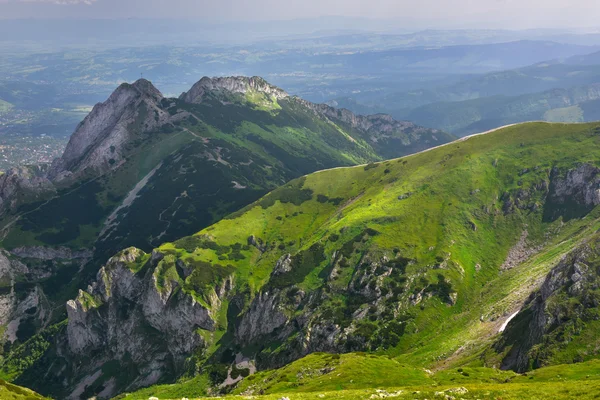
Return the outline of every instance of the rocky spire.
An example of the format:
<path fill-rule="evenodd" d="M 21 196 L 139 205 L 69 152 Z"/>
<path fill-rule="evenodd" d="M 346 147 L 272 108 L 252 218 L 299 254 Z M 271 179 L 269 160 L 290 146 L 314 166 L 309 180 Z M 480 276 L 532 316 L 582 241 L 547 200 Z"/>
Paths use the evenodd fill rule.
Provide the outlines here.
<path fill-rule="evenodd" d="M 132 84 L 124 83 L 120 85 L 104 103 L 97 104 L 86 118 L 80 123 L 71 137 L 61 158 L 55 160 L 49 173 L 51 179 L 60 180 L 67 176 L 80 172 L 87 168 L 99 168 L 106 167 L 117 162 L 121 156 L 120 149 L 132 133 L 130 127 L 135 120 L 143 117 L 144 127 L 149 128 L 158 124 L 162 118 L 156 119 L 154 112 L 160 117 L 164 114 L 159 105 L 163 97 L 159 90 L 154 87 L 151 82 L 141 79 Z"/>

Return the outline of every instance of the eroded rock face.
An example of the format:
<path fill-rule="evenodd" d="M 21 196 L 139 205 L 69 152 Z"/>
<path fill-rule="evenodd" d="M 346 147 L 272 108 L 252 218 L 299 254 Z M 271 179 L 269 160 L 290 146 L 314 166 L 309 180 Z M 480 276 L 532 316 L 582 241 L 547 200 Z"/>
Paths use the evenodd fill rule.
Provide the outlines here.
<path fill-rule="evenodd" d="M 81 291 L 76 299 L 67 302 L 68 319 L 67 332 L 68 355 L 88 359 L 93 353 L 97 355 L 77 372 L 78 380 L 69 386 L 76 387 L 91 376 L 105 363 L 113 359 L 138 371 L 134 380 L 128 383 L 127 388 L 134 388 L 156 383 L 165 375 L 180 372 L 186 359 L 194 350 L 203 346 L 204 342 L 197 330 L 214 331 L 215 322 L 210 311 L 191 296 L 183 292 L 177 279 L 158 284 L 155 267 L 163 260 L 156 255 L 137 273 L 130 269 L 131 265 L 145 255 L 140 250 L 131 248 L 114 257 L 99 271 L 96 281 L 85 291 Z M 115 388 L 109 393 L 104 393 L 105 398 L 112 396 L 124 387 Z"/>
<path fill-rule="evenodd" d="M 447 139 L 441 131 L 437 130 L 432 130 L 421 127 L 409 121 L 403 121 L 395 120 L 392 116 L 385 114 L 377 114 L 364 116 L 356 114 L 347 109 L 340 109 L 332 107 L 326 104 L 316 104 L 294 96 L 294 100 L 309 108 L 319 115 L 335 123 L 341 123 L 349 127 L 362 133 L 365 139 L 377 148 L 377 144 L 384 146 L 390 146 L 389 141 L 397 141 L 403 146 L 408 146 L 412 143 L 421 138 L 424 134 L 431 135 L 431 142 L 445 143 Z"/>
<path fill-rule="evenodd" d="M 561 342 L 569 343 L 569 331 L 591 319 L 595 319 L 596 309 L 600 304 L 600 298 L 595 293 L 600 284 L 597 261 L 598 253 L 597 247 L 600 243 L 600 237 L 596 235 L 586 243 L 566 256 L 550 271 L 540 289 L 531 295 L 515 318 L 511 320 L 495 347 L 498 352 L 508 351 L 501 365 L 503 369 L 512 369 L 522 372 L 534 367 L 544 366 L 546 358 L 551 354 L 553 343 L 560 346 Z M 543 349 L 536 349 L 537 344 L 546 343 Z"/>
<path fill-rule="evenodd" d="M 90 113 L 78 126 L 76 130 L 72 135 L 62 156 L 53 163 L 48 175 L 51 180 L 60 181 L 70 176 L 79 174 L 88 169 L 96 172 L 117 167 L 122 158 L 122 147 L 137 133 L 135 127 L 148 131 L 158 127 L 168 119 L 169 115 L 159 106 L 163 96 L 149 81 L 142 79 L 132 84 L 123 84 L 103 103 L 96 105 Z"/>
<path fill-rule="evenodd" d="M 565 219 L 580 217 L 584 215 L 600 203 L 600 169 L 590 164 L 585 163 L 562 174 L 556 168 L 552 170 L 549 192 L 544 211 L 544 217 L 549 220 L 553 220 L 561 216 Z"/>
<path fill-rule="evenodd" d="M 245 313 L 235 334 L 238 341 L 244 344 L 248 344 L 253 342 L 262 336 L 271 334 L 288 323 L 289 319 L 286 315 L 280 291 L 261 293 L 255 298 L 251 305 L 249 310 Z"/>
<path fill-rule="evenodd" d="M 45 195 L 49 195 L 55 192 L 54 186 L 49 180 L 46 175 L 47 166 L 21 166 L 10 169 L 0 176 L 0 215 L 5 212 L 14 210 L 25 201 L 33 201 L 41 198 Z"/>
<path fill-rule="evenodd" d="M 284 343 L 276 356 L 260 353 L 255 356 L 259 369 L 279 367 L 313 352 L 337 352 L 360 351 L 381 346 L 386 347 L 394 344 L 405 328 L 403 321 L 377 332 L 373 331 L 368 334 L 360 330 L 359 326 L 364 323 L 369 324 L 369 318 L 394 319 L 399 312 L 400 304 L 409 305 L 409 293 L 394 307 L 388 307 L 384 302 L 405 290 L 393 285 L 391 280 L 398 280 L 402 286 L 407 281 L 400 279 L 409 260 L 398 258 L 390 260 L 386 257 L 364 256 L 359 265 L 351 267 L 340 252 L 335 252 L 326 285 L 318 289 L 306 292 L 293 285 L 282 287 L 273 287 L 273 281 L 280 281 L 287 275 L 293 275 L 298 265 L 293 262 L 296 256 L 284 255 L 278 260 L 271 274 L 271 281 L 251 302 L 247 310 L 241 315 L 235 330 L 236 344 L 241 346 L 277 342 Z M 344 293 L 347 298 L 356 300 L 355 305 L 348 305 L 342 312 L 332 313 L 327 305 L 334 292 Z M 336 281 L 340 269 L 355 268 L 352 278 L 346 286 L 340 286 Z M 428 296 L 436 295 L 435 291 L 429 291 Z"/>
<path fill-rule="evenodd" d="M 568 170 L 564 179 L 557 179 L 553 180 L 553 184 L 551 196 L 557 199 L 563 200 L 569 196 L 577 196 L 579 201 L 583 204 L 588 205 L 595 205 L 600 204 L 600 179 L 598 176 L 600 169 L 588 164 L 584 164 L 574 169 Z"/>
<path fill-rule="evenodd" d="M 23 289 L 19 292 L 15 285 L 18 280 L 23 280 L 25 276 L 30 274 L 29 268 L 23 263 L 11 255 L 9 252 L 0 250 L 0 326 L 4 328 L 3 335 L 0 339 L 1 344 L 7 342 L 12 343 L 19 339 L 22 341 L 28 338 L 22 335 L 26 334 L 29 335 L 34 334 L 29 332 L 19 332 L 19 328 L 21 324 L 28 324 L 43 325 L 48 319 L 50 315 L 47 305 L 43 300 L 44 298 L 40 288 L 36 286 L 30 289 Z"/>
<path fill-rule="evenodd" d="M 0 213 L 9 210 L 15 210 L 21 203 L 40 200 L 50 197 L 56 192 L 56 185 L 67 178 L 74 179 L 84 174 L 98 174 L 118 166 L 123 156 L 123 146 L 132 139 L 140 128 L 148 131 L 159 127 L 169 119 L 169 114 L 159 106 L 163 96 L 149 81 L 141 79 L 133 84 L 123 84 L 113 92 L 107 101 L 96 105 L 90 113 L 78 126 L 72 135 L 62 156 L 54 161 L 51 166 L 24 166 L 13 168 L 0 176 Z"/>

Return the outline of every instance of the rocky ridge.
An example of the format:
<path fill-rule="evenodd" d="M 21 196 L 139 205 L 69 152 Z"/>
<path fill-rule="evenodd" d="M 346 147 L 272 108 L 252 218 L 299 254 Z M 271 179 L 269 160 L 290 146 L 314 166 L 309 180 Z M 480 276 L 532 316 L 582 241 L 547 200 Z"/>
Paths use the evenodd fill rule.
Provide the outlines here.
<path fill-rule="evenodd" d="M 263 93 L 279 101 L 290 96 L 285 91 L 269 83 L 261 77 L 253 76 L 255 77 L 234 76 L 232 77 L 216 77 L 214 78 L 204 77 L 199 81 L 187 92 L 181 94 L 179 99 L 188 103 L 202 103 L 205 97 L 210 94 L 217 95 L 224 92 L 238 94 L 244 94 L 252 92 L 258 92 Z"/>
<path fill-rule="evenodd" d="M 18 228 L 26 230 L 47 222 L 47 232 L 30 231 L 26 241 L 42 244 L 20 245 L 20 230 L 12 238 L 11 253 L 6 252 L 6 257 L 21 264 L 7 263 L 11 282 L 17 272 L 29 284 L 19 298 L 32 297 L 21 305 L 10 284 L 3 313 L 6 324 L 26 318 L 35 326 L 24 340 L 65 310 L 48 300 L 48 291 L 59 299 L 73 278 L 92 276 L 104 264 L 94 284 L 67 305 L 69 319 L 62 350 L 76 358 L 101 350 L 106 343 L 114 344 L 115 352 L 103 354 L 68 377 L 58 376 L 56 382 L 66 380 L 65 392 L 81 395 L 91 383 L 99 365 L 112 361 L 132 364 L 142 372 L 126 382 L 134 387 L 150 384 L 180 372 L 186 358 L 206 344 L 206 339 L 195 331 L 212 332 L 223 299 L 235 301 L 230 295 L 235 279 L 226 279 L 207 296 L 198 298 L 183 288 L 189 277 L 189 267 L 159 253 L 153 254 L 143 269 L 134 272 L 136 261 L 120 255 L 104 263 L 116 243 L 133 244 L 128 234 L 141 228 L 139 243 L 148 247 L 148 238 L 163 241 L 184 229 L 190 233 L 213 222 L 215 212 L 225 214 L 254 201 L 275 185 L 315 169 L 351 164 L 346 151 L 335 160 L 328 149 L 343 145 L 362 163 L 412 151 L 407 137 L 420 138 L 420 132 L 433 132 L 407 123 L 394 121 L 388 116 L 363 117 L 302 101 L 269 84 L 261 78 L 204 78 L 179 99 L 166 99 L 150 82 L 143 80 L 120 86 L 106 102 L 97 105 L 75 131 L 63 155 L 48 168 L 14 170 L 0 177 L 0 207 L 5 212 L 16 212 L 24 202 L 20 195 L 29 190 L 37 203 L 4 227 L 7 232 L 21 216 L 27 216 Z M 344 329 L 331 322 L 316 324 L 309 318 L 291 318 L 289 313 L 306 304 L 318 307 L 319 298 L 301 292 L 291 293 L 283 288 L 275 288 L 270 293 L 257 295 L 239 328 L 252 342 L 274 333 L 285 339 L 295 331 L 294 323 L 308 331 L 301 351 L 280 360 L 290 359 L 317 349 L 341 351 Z M 298 124 L 293 117 L 299 113 L 316 127 L 307 133 L 319 139 L 317 147 L 326 149 L 321 154 L 311 148 L 306 155 L 310 162 L 300 159 L 297 148 L 280 148 L 260 137 L 253 136 L 250 140 L 273 153 L 265 160 L 217 137 L 204 137 L 209 121 L 227 134 L 234 133 L 227 121 L 213 121 L 213 109 L 222 106 L 221 111 L 234 113 L 241 110 L 252 116 L 275 118 L 280 111 L 289 120 L 277 121 L 284 126 Z M 271 116 L 253 108 L 252 101 L 230 104 L 226 101 L 241 99 L 230 95 L 260 93 L 281 104 L 282 108 L 270 110 Z M 78 235 L 87 234 L 110 215 L 110 234 L 81 247 Z M 193 203 L 218 193 L 222 196 L 228 191 L 233 192 L 226 209 L 210 209 L 215 204 Z M 143 346 L 134 344 L 154 342 L 153 331 L 166 344 L 151 355 L 143 353 Z M 156 148 L 146 149 L 151 156 L 135 160 L 138 149 L 157 137 L 166 138 Z M 134 214 L 139 203 L 152 206 L 139 212 L 138 219 L 119 231 L 119 223 Z M 151 235 L 143 230 L 151 212 L 156 212 L 156 225 L 163 224 Z M 433 134 L 416 145 L 423 147 L 447 141 L 448 137 L 436 138 Z M 162 154 L 156 154 L 176 136 L 186 140 Z M 104 382 L 107 396 L 125 388 L 122 384 Z M 201 226 L 185 226 L 200 212 L 207 214 Z M 289 274 L 291 256 L 272 277 Z M 174 194 L 172 198 L 161 196 L 166 181 Z M 271 167 L 275 163 L 297 167 L 278 171 Z M 71 214 L 81 214 L 72 225 L 64 222 Z M 259 326 L 258 319 L 272 317 L 273 321 Z M 266 249 L 266 244 L 257 239 L 254 246 Z M 244 344 L 243 334 L 232 332 Z M 144 164 L 144 174 L 134 168 Z M 401 144 L 393 146 L 387 141 L 392 139 Z M 63 237 L 72 238 L 67 248 Z"/>
<path fill-rule="evenodd" d="M 70 381 L 68 392 L 73 395 L 83 383 L 90 384 L 100 378 L 107 381 L 116 377 L 97 375 L 104 364 L 115 360 L 138 371 L 138 375 L 124 386 L 112 385 L 102 393 L 102 397 L 110 397 L 125 389 L 133 389 L 153 384 L 183 371 L 186 359 L 196 350 L 206 345 L 204 338 L 199 334 L 199 330 L 211 332 L 215 329 L 215 314 L 219 306 L 218 296 L 215 290 L 215 303 L 210 306 L 203 305 L 181 289 L 182 277 L 175 274 L 160 278 L 164 264 L 171 261 L 158 252 L 148 255 L 137 249 L 130 248 L 111 258 L 98 273 L 97 280 L 85 291 L 80 291 L 77 298 L 67 302 L 68 323 L 64 353 L 67 358 L 87 358 L 92 352 L 98 355 L 79 367 L 74 380 Z M 219 293 L 224 299 L 228 294 L 227 290 Z"/>

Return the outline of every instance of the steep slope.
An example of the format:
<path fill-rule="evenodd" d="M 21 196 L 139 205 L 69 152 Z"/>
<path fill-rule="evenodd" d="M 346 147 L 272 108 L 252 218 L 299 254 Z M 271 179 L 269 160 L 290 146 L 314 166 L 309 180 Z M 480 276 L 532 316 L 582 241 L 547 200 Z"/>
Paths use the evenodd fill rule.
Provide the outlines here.
<path fill-rule="evenodd" d="M 96 283 L 69 303 L 69 324 L 56 337 L 56 347 L 31 365 L 18 371 L 18 383 L 64 396 L 87 386 L 86 395 L 102 393 L 101 397 L 157 382 L 167 382 L 179 375 L 204 371 L 217 386 L 224 381 L 231 383 L 256 369 L 277 367 L 316 351 L 348 352 L 366 350 L 384 352 L 412 365 L 440 368 L 468 362 L 483 365 L 480 353 L 491 345 L 502 325 L 538 287 L 559 258 L 600 227 L 596 182 L 600 177 L 596 160 L 600 150 L 600 126 L 530 123 L 459 141 L 420 154 L 364 166 L 321 171 L 290 182 L 247 207 L 192 236 L 162 245 L 150 254 L 129 248 L 113 258 L 98 274 Z M 140 373 L 126 377 L 105 365 L 121 365 Z M 185 315 L 175 335 L 171 315 Z M 9 360 L 3 367 L 7 373 L 17 365 Z"/>
<path fill-rule="evenodd" d="M 117 240 L 117 244 L 106 245 L 111 251 L 131 245 L 149 248 L 163 240 L 168 240 L 214 222 L 221 216 L 244 205 L 289 179 L 322 168 L 362 163 L 421 150 L 451 140 L 449 135 L 393 120 L 387 116 L 360 117 L 345 111 L 313 104 L 288 95 L 260 78 L 234 78 L 216 79 L 204 78 L 180 99 L 166 99 L 147 81 L 141 80 L 132 85 L 124 84 L 104 103 L 97 105 L 72 136 L 63 156 L 54 162 L 46 177 L 60 193 L 50 193 L 47 203 L 33 204 L 17 209 L 4 210 L 4 245 L 9 248 L 25 245 L 60 245 L 89 247 L 100 234 L 103 243 Z M 72 211 L 79 198 L 86 199 L 87 217 Z M 143 217 L 128 212 L 133 201 L 143 206 L 135 207 Z M 9 193 L 1 198 L 8 203 L 15 197 Z M 144 223 L 149 219 L 156 223 Z"/>
<path fill-rule="evenodd" d="M 195 232 L 259 198 L 270 190 L 292 179 L 319 169 L 360 164 L 417 151 L 449 141 L 453 137 L 442 132 L 423 128 L 382 115 L 364 117 L 307 102 L 291 96 L 260 78 L 233 77 L 229 78 L 204 78 L 179 99 L 165 98 L 150 82 L 143 80 L 119 86 L 105 102 L 95 106 L 73 134 L 63 155 L 48 168 L 17 167 L 0 176 L 0 235 L 10 271 L 5 290 L 13 296 L 1 312 L 2 339 L 16 347 L 41 329 L 60 321 L 67 315 L 63 304 L 88 284 L 108 258 L 123 248 L 135 246 L 147 251 L 160 244 Z M 33 299 L 20 307 L 22 299 Z"/>
<path fill-rule="evenodd" d="M 17 386 L 4 381 L 0 379 L 0 398 L 7 400 L 44 400 L 44 397 L 28 389 Z"/>
<path fill-rule="evenodd" d="M 510 322 L 495 347 L 502 359 L 502 368 L 523 371 L 551 364 L 579 362 L 599 357 L 597 332 L 598 328 L 600 298 L 598 292 L 599 278 L 598 247 L 600 236 L 596 234 L 561 260 L 548 275 L 540 289 L 531 295 L 520 312 Z"/>

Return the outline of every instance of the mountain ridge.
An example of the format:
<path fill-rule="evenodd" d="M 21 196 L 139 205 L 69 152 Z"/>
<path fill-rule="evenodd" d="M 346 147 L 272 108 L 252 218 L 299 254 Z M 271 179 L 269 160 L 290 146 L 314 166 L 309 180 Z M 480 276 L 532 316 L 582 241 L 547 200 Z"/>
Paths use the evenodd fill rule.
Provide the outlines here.
<path fill-rule="evenodd" d="M 258 78 L 231 78 L 236 93 L 219 88 L 205 92 L 200 103 L 189 103 L 176 98 L 166 98 L 147 80 L 119 86 L 105 102 L 99 103 L 76 129 L 63 155 L 50 166 L 13 169 L 0 176 L 0 227 L 2 252 L 0 282 L 0 327 L 7 327 L 0 336 L 8 352 L 67 318 L 65 303 L 94 280 L 101 267 L 120 250 L 134 246 L 148 252 L 161 243 L 192 233 L 251 203 L 285 182 L 322 168 L 369 163 L 386 158 L 388 154 L 403 155 L 452 140 L 451 135 L 379 116 L 370 122 L 354 124 L 349 112 L 327 116 L 315 105 L 290 96 L 275 98 L 265 80 Z M 205 78 L 200 86 L 213 85 L 211 78 Z M 216 77 L 219 83 L 229 80 Z"/>
<path fill-rule="evenodd" d="M 67 380 L 71 390 L 106 363 L 121 360 L 131 368 L 154 368 L 158 384 L 187 369 L 210 377 L 214 386 L 240 378 L 231 371 L 277 368 L 313 352 L 381 352 L 422 368 L 432 368 L 448 360 L 450 366 L 468 362 L 500 367 L 503 355 L 492 347 L 499 328 L 538 286 L 542 279 L 568 250 L 598 228 L 597 198 L 586 195 L 588 186 L 580 185 L 579 168 L 588 168 L 595 179 L 599 176 L 592 156 L 598 149 L 598 124 L 578 125 L 527 123 L 458 141 L 425 153 L 349 168 L 322 171 L 298 178 L 192 236 L 161 245 L 149 253 L 130 248 L 116 255 L 104 269 L 115 276 L 100 271 L 95 288 L 116 288 L 82 292 L 75 298 L 67 334 L 60 335 L 61 354 L 69 354 L 68 345 L 93 336 L 96 343 L 113 342 Z M 193 301 L 214 322 L 214 328 L 197 331 L 187 325 L 182 335 L 196 338 L 199 348 L 183 362 L 180 353 L 165 347 L 169 336 L 168 318 L 140 312 L 122 314 L 114 313 L 126 303 L 139 308 L 144 302 L 125 300 L 146 296 L 148 288 L 172 313 L 184 310 Z M 527 259 L 504 266 L 514 248 L 535 249 Z M 91 387 L 104 388 L 114 376 L 106 372 Z M 130 279 L 144 281 L 143 291 L 124 289 Z M 21 384 L 32 384 L 31 378 L 46 370 L 23 373 Z M 134 327 L 149 324 L 154 328 L 152 336 Z M 157 352 L 153 357 L 136 346 L 151 347 Z M 65 381 L 60 372 L 49 380 Z M 89 357 L 87 351 L 71 357 Z M 71 355 L 59 362 L 68 365 Z M 115 279 L 125 273 L 128 279 Z M 505 331 L 512 332 L 512 321 Z M 121 388 L 134 383 L 129 379 Z"/>

